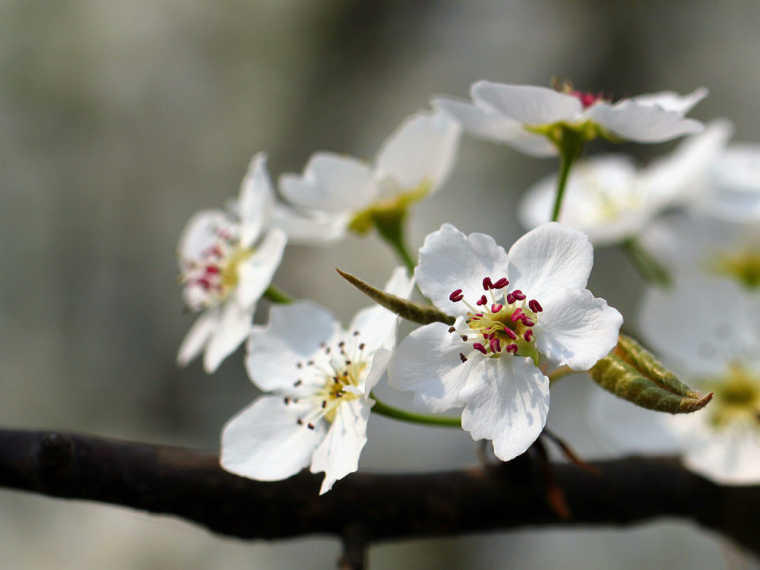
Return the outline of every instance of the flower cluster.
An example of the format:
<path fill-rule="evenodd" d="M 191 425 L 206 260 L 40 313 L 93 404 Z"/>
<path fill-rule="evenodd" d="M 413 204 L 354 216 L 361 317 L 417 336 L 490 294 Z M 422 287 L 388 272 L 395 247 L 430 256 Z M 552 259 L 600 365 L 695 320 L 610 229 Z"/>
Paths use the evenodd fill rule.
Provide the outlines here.
<path fill-rule="evenodd" d="M 472 103 L 443 98 L 433 99 L 433 110 L 414 113 L 391 134 L 372 163 L 332 152 L 313 153 L 301 174 L 282 174 L 274 191 L 262 154 L 254 156 L 238 197 L 227 210 L 202 211 L 190 220 L 179 241 L 180 272 L 186 306 L 201 314 L 183 342 L 177 359 L 183 366 L 203 351 L 205 370 L 211 372 L 242 343 L 246 344 L 245 367 L 252 382 L 264 393 L 226 423 L 222 433 L 221 465 L 237 475 L 266 481 L 286 478 L 307 467 L 325 475 L 319 493 L 330 491 L 336 481 L 357 470 L 371 411 L 407 421 L 460 426 L 476 440 L 490 440 L 497 458 L 507 461 L 527 451 L 543 433 L 549 411 L 551 382 L 570 372 L 592 372 L 601 361 L 615 358 L 623 315 L 587 290 L 596 245 L 624 245 L 647 277 L 647 263 L 672 276 L 672 290 L 649 289 L 644 297 L 641 332 L 652 347 L 700 387 L 714 394 L 714 405 L 699 412 L 657 422 L 676 434 L 690 429 L 689 445 L 678 443 L 688 465 L 710 477 L 737 482 L 760 480 L 760 421 L 760 362 L 756 357 L 760 341 L 760 234 L 747 223 L 760 220 L 760 186 L 757 182 L 758 146 L 727 145 L 732 125 L 722 119 L 706 126 L 684 115 L 708 93 L 701 88 L 686 96 L 663 92 L 615 101 L 603 93 L 585 93 L 563 84 L 554 89 L 480 81 L 471 86 Z M 411 206 L 444 185 L 453 166 L 461 131 L 510 145 L 531 155 L 560 157 L 560 172 L 535 184 L 523 197 L 519 216 L 529 230 L 507 250 L 485 233 L 466 234 L 447 222 L 428 235 L 416 256 L 407 249 L 404 232 Z M 329 310 L 307 300 L 293 301 L 271 283 L 287 243 L 326 244 L 352 233 L 362 237 L 375 229 L 407 266 L 395 269 L 383 292 L 358 281 L 378 305 L 361 310 L 344 329 Z M 688 135 L 672 153 L 640 169 L 627 156 L 611 155 L 579 160 L 585 142 L 600 137 L 609 141 L 661 142 Z M 386 376 L 391 387 L 412 393 L 416 403 L 434 414 L 456 409 L 460 418 L 407 412 L 378 401 L 372 390 Z M 618 422 L 603 418 L 620 407 L 604 399 L 595 414 L 612 437 L 635 407 L 624 403 Z M 257 304 L 262 297 L 272 302 L 265 324 L 252 324 Z M 422 324 L 396 343 L 400 317 Z M 415 285 L 424 300 L 413 301 Z M 658 443 L 681 439 L 665 435 Z M 617 395 L 643 405 L 621 391 Z"/>

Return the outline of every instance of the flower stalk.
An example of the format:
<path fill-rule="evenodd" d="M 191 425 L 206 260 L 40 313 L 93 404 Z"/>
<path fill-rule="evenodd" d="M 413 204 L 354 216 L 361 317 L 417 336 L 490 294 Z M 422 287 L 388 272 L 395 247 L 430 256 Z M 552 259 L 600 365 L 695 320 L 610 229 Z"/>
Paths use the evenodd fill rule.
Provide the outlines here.
<path fill-rule="evenodd" d="M 668 269 L 661 264 L 650 252 L 646 250 L 636 238 L 630 238 L 622 242 L 623 249 L 629 257 L 634 266 L 644 280 L 654 285 L 664 288 L 668 288 L 672 285 L 672 280 Z"/>
<path fill-rule="evenodd" d="M 371 411 L 380 415 L 405 422 L 442 427 L 461 428 L 461 422 L 460 418 L 430 415 L 411 412 L 394 407 L 379 400 L 375 394 L 371 392 L 370 396 L 375 402 Z"/>

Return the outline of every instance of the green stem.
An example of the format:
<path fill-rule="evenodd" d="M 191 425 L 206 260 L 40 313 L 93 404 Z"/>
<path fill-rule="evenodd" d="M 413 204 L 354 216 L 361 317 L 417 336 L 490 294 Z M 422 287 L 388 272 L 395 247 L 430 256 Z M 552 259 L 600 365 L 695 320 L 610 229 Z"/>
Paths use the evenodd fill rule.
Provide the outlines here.
<path fill-rule="evenodd" d="M 443 427 L 448 427 L 461 428 L 461 423 L 460 418 L 437 416 L 416 413 L 403 410 L 389 405 L 379 400 L 375 394 L 371 392 L 370 397 L 376 401 L 372 409 L 373 412 L 387 417 L 406 422 Z"/>
<path fill-rule="evenodd" d="M 551 221 L 558 221 L 565 192 L 567 182 L 572 165 L 575 159 L 573 154 L 565 152 L 560 152 L 560 170 L 552 213 Z"/>
<path fill-rule="evenodd" d="M 585 141 L 589 138 L 588 134 L 581 130 L 571 128 L 566 125 L 560 125 L 558 129 L 554 130 L 549 137 L 557 148 L 560 156 L 560 170 L 557 183 L 557 188 L 552 213 L 552 221 L 558 221 L 560 214 L 570 171 L 575 161 L 579 158 L 582 153 Z"/>
<path fill-rule="evenodd" d="M 658 286 L 668 288 L 671 284 L 671 277 L 668 270 L 653 256 L 644 248 L 636 238 L 629 238 L 622 242 L 621 246 L 628 255 L 632 263 L 644 280 Z"/>
<path fill-rule="evenodd" d="M 390 245 L 400 260 L 407 268 L 410 274 L 413 274 L 416 263 L 415 259 L 410 252 L 405 241 L 405 231 L 404 224 L 406 217 L 406 210 L 399 212 L 394 212 L 384 215 L 373 215 L 373 221 L 379 234 L 384 241 Z"/>
<path fill-rule="evenodd" d="M 280 290 L 274 285 L 270 285 L 263 294 L 267 299 L 274 303 L 281 304 L 289 304 L 293 302 L 293 299 L 288 295 Z"/>

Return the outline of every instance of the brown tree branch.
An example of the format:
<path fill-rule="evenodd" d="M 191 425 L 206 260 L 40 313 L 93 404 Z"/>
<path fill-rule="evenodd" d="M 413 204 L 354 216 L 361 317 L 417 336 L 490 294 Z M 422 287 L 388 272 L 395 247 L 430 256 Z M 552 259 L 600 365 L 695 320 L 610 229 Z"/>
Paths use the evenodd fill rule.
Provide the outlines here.
<path fill-rule="evenodd" d="M 216 533 L 243 538 L 275 539 L 312 534 L 329 534 L 341 537 L 346 547 L 343 562 L 346 568 L 362 568 L 365 545 L 382 541 L 510 529 L 528 526 L 607 526 L 626 525 L 668 516 L 692 521 L 727 536 L 756 554 L 760 554 L 760 486 L 718 486 L 684 469 L 675 458 L 631 458 L 590 463 L 600 473 L 596 475 L 571 464 L 553 464 L 553 480 L 562 490 L 572 517 L 561 520 L 548 504 L 542 478 L 535 462 L 524 456 L 504 465 L 425 474 L 354 474 L 339 482 L 329 494 L 318 496 L 320 477 L 305 472 L 281 482 L 265 483 L 239 478 L 219 468 L 217 455 L 181 448 L 120 441 L 90 436 L 37 431 L 0 430 L 0 486 L 60 497 L 113 503 L 151 512 L 177 516 L 203 526 Z"/>

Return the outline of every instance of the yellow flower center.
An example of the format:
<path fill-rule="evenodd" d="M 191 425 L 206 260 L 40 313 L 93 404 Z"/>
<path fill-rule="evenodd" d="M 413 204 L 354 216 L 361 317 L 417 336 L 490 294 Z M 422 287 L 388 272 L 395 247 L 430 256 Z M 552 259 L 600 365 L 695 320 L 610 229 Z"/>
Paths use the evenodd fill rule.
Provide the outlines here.
<path fill-rule="evenodd" d="M 734 279 L 743 286 L 749 289 L 760 288 L 760 251 L 754 250 L 746 249 L 737 253 L 728 254 L 728 253 L 719 254 L 712 264 L 712 268 L 714 272 Z"/>
<path fill-rule="evenodd" d="M 362 236 L 370 231 L 377 220 L 381 222 L 386 219 L 403 216 L 411 205 L 423 199 L 430 191 L 432 184 L 427 178 L 417 186 L 410 189 L 403 189 L 397 194 L 375 202 L 365 209 L 355 213 L 349 223 L 348 229 Z"/>
<path fill-rule="evenodd" d="M 721 428 L 736 422 L 744 422 L 757 424 L 760 419 L 760 377 L 738 364 L 734 364 L 729 367 L 728 373 L 722 378 L 707 382 L 705 387 L 714 392 L 713 402 L 710 407 L 712 413 L 709 419 L 714 427 Z"/>

